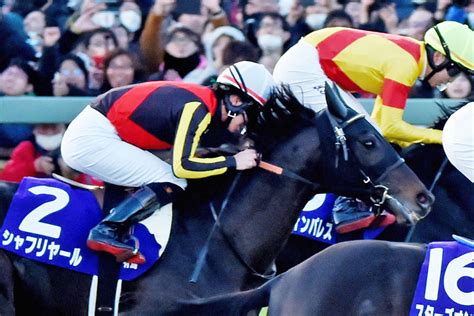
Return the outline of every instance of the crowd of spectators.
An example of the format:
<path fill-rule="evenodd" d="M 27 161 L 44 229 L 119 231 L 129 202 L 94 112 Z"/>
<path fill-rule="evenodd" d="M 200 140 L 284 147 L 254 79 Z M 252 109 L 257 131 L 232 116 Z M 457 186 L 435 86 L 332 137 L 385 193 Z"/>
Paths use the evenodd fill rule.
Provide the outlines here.
<path fill-rule="evenodd" d="M 205 0 L 35 0 L 27 1 L 3 0 L 0 4 L 0 45 L 4 48 L 0 54 L 0 96 L 96 96 L 112 88 L 152 80 L 175 80 L 209 85 L 229 65 L 242 60 L 260 62 L 271 71 L 280 56 L 303 36 L 316 29 L 327 27 L 342 26 L 409 36 L 421 40 L 426 30 L 436 23 L 445 20 L 454 20 L 474 27 L 474 2 L 467 0 Z M 0 124 L 0 147 L 14 160 L 13 149 L 36 148 L 35 157 L 51 156 L 57 148 L 43 148 L 37 141 L 38 135 L 51 135 L 51 139 L 64 131 L 62 126 L 33 126 L 18 124 Z M 410 97 L 438 97 L 462 99 L 472 94 L 473 78 L 461 75 L 443 93 L 419 83 L 412 89 Z M 60 166 L 52 160 L 43 158 L 32 163 L 34 174 L 49 174 Z M 4 170 L 0 179 L 12 179 Z M 18 146 L 23 141 L 31 142 L 27 145 Z"/>

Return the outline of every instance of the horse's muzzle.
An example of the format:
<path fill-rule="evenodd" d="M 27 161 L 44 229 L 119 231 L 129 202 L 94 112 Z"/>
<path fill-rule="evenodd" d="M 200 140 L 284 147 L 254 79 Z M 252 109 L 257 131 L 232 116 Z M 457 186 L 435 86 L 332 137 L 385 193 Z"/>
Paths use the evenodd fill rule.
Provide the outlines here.
<path fill-rule="evenodd" d="M 427 216 L 431 210 L 432 205 L 434 201 L 434 197 L 429 191 L 425 191 L 425 192 L 418 194 L 416 200 L 418 208 L 414 209 L 410 209 L 406 207 L 395 198 L 389 195 L 387 197 L 386 203 L 388 207 L 397 218 L 397 222 L 400 224 L 404 224 L 413 225 L 417 223 L 421 219 Z"/>

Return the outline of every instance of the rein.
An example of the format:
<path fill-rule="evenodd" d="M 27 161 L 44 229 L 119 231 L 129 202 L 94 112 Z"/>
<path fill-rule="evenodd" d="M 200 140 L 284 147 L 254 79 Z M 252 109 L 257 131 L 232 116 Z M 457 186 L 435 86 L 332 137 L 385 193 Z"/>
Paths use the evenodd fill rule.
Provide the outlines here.
<path fill-rule="evenodd" d="M 272 269 L 270 273 L 260 273 L 250 266 L 240 254 L 237 250 L 237 248 L 227 236 L 223 230 L 219 220 L 219 215 L 222 214 L 227 204 L 231 194 L 234 190 L 237 183 L 242 173 L 238 173 L 231 185 L 221 206 L 219 213 L 217 213 L 214 206 L 212 202 L 209 203 L 210 209 L 213 217 L 215 221 L 215 224 L 209 234 L 205 244 L 201 250 L 198 257 L 197 261 L 189 282 L 196 283 L 202 269 L 204 265 L 205 258 L 208 252 L 210 240 L 214 232 L 218 229 L 224 238 L 225 241 L 234 254 L 245 268 L 250 271 L 252 275 L 265 280 L 269 280 L 273 278 L 276 274 L 276 269 Z"/>

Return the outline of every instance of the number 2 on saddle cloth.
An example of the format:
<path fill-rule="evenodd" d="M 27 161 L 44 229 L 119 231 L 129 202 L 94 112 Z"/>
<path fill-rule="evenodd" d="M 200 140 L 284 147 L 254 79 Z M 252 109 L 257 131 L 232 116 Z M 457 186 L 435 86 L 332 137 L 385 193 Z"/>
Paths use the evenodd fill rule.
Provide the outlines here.
<path fill-rule="evenodd" d="M 0 247 L 8 251 L 29 259 L 96 276 L 98 272 L 98 257 L 97 253 L 87 248 L 86 242 L 89 231 L 102 219 L 102 213 L 94 195 L 89 191 L 75 188 L 68 184 L 54 179 L 25 177 L 20 184 L 11 203 L 3 224 L 0 230 Z M 160 257 L 169 238 L 172 214 L 171 205 L 167 205 L 147 219 L 134 226 L 134 234 L 140 241 L 140 249 L 147 258 L 147 262 L 141 265 L 122 263 L 120 278 L 124 280 L 133 280 L 148 270 Z"/>

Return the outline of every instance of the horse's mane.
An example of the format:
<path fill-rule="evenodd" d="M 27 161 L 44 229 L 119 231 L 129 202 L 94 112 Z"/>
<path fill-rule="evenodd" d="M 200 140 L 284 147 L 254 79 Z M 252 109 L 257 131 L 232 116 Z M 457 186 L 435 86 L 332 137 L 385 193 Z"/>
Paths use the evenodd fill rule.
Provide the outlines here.
<path fill-rule="evenodd" d="M 281 140 L 286 138 L 294 134 L 303 128 L 312 124 L 314 124 L 315 112 L 301 104 L 291 90 L 288 85 L 279 85 L 272 93 L 267 102 L 259 113 L 249 113 L 249 120 L 247 125 L 249 137 L 255 142 L 255 146 L 261 151 L 269 150 Z"/>
<path fill-rule="evenodd" d="M 468 103 L 474 101 L 474 97 L 469 97 L 467 101 L 460 101 L 457 105 L 453 106 L 448 106 L 441 101 L 442 102 L 436 102 L 436 105 L 440 108 L 441 114 L 436 120 L 431 128 L 443 130 L 441 129 L 443 129 L 446 122 L 451 115 L 458 110 Z"/>

